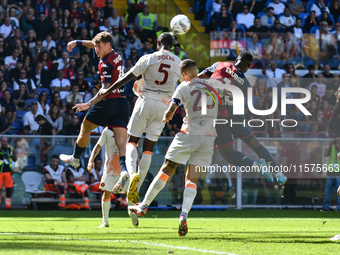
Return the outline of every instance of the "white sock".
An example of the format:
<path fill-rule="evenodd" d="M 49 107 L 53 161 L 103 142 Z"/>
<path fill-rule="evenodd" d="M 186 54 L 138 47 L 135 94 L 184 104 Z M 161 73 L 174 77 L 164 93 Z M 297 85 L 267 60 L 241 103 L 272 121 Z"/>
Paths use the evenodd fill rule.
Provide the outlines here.
<path fill-rule="evenodd" d="M 138 167 L 138 174 L 140 175 L 140 179 L 136 187 L 138 191 L 142 185 L 147 174 L 149 170 L 151 162 L 152 154 L 153 153 L 146 151 L 148 152 L 143 152 L 143 154 L 140 160 Z"/>
<path fill-rule="evenodd" d="M 188 214 L 191 208 L 194 201 L 195 197 L 197 193 L 197 187 L 195 183 L 188 181 L 186 184 L 183 195 L 182 213 Z"/>
<path fill-rule="evenodd" d="M 103 221 L 108 223 L 109 213 L 110 208 L 111 206 L 111 202 L 110 198 L 106 200 L 102 199 L 102 209 Z"/>
<path fill-rule="evenodd" d="M 156 175 L 156 176 L 150 185 L 147 191 L 143 201 L 141 204 L 141 206 L 149 206 L 151 203 L 162 189 L 164 188 L 169 177 L 168 175 L 167 175 L 161 171 Z"/>
<path fill-rule="evenodd" d="M 130 175 L 137 172 L 136 169 L 137 162 L 138 156 L 138 152 L 135 143 L 128 143 L 126 146 L 126 157 L 125 161 L 127 170 L 128 171 Z"/>

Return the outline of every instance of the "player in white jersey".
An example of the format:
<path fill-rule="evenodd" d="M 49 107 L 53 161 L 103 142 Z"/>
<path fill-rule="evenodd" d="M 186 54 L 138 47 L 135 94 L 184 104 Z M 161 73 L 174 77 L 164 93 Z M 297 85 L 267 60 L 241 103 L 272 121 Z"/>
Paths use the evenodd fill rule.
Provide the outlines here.
<path fill-rule="evenodd" d="M 101 202 L 102 208 L 103 221 L 99 228 L 105 227 L 109 227 L 108 218 L 111 205 L 111 194 L 115 185 L 120 177 L 121 169 L 120 164 L 119 151 L 114 139 L 114 134 L 111 128 L 106 127 L 103 131 L 101 136 L 93 149 L 89 160 L 88 167 L 89 172 L 91 172 L 94 166 L 94 162 L 96 157 L 104 144 L 105 146 L 105 162 L 103 174 L 100 182 L 99 189 L 103 190 L 102 203 Z M 138 219 L 136 215 L 132 215 L 133 224 L 138 227 Z M 128 182 L 126 182 L 122 190 L 122 191 L 126 191 L 128 187 Z"/>
<path fill-rule="evenodd" d="M 216 80 L 206 80 L 197 78 L 197 68 L 196 63 L 192 60 L 188 59 L 183 61 L 180 65 L 181 72 L 185 81 L 180 84 L 173 95 L 171 104 L 164 114 L 163 122 L 171 120 L 180 103 L 182 102 L 186 111 L 186 116 L 183 120 L 181 132 L 176 135 L 169 148 L 165 157 L 165 161 L 159 172 L 150 185 L 144 199 L 141 203 L 129 207 L 129 212 L 134 212 L 141 216 L 145 215 L 148 207 L 157 195 L 164 187 L 170 175 L 174 173 L 179 164 L 186 164 L 189 159 L 189 165 L 186 174 L 183 198 L 182 210 L 179 221 L 179 236 L 185 236 L 188 230 L 186 220 L 197 192 L 196 184 L 198 180 L 200 171 L 196 172 L 199 168 L 210 166 L 213 153 L 213 146 L 216 135 L 214 124 L 214 120 L 217 118 L 219 97 L 216 92 L 216 88 L 223 88 L 223 84 Z M 206 100 L 206 107 L 202 114 L 205 102 Z"/>
<path fill-rule="evenodd" d="M 172 46 L 172 37 L 170 33 L 162 33 L 158 39 L 157 52 L 141 57 L 134 67 L 107 90 L 103 89 L 98 94 L 105 96 L 112 91 L 121 87 L 134 77 L 143 76 L 143 79 L 139 80 L 136 90 L 139 97 L 136 103 L 130 120 L 128 126 L 128 142 L 126 146 L 126 163 L 127 169 L 130 175 L 130 185 L 128 191 L 128 200 L 134 201 L 135 203 L 139 202 L 138 191 L 142 184 L 150 166 L 153 149 L 164 127 L 164 123 L 162 121 L 164 113 L 171 101 L 171 97 L 175 89 L 178 80 L 182 81 L 182 77 L 180 73 L 179 65 L 182 61 L 169 51 Z M 147 133 L 143 145 L 143 153 L 138 166 L 138 175 L 136 167 L 138 157 L 137 144 L 143 133 Z"/>

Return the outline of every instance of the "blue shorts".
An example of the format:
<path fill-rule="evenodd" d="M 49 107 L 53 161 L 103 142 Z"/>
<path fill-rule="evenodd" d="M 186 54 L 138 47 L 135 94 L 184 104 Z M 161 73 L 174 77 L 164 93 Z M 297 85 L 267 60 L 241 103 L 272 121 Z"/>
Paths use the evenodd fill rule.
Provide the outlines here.
<path fill-rule="evenodd" d="M 109 99 L 104 99 L 90 108 L 90 109 L 86 115 L 86 120 L 96 125 L 106 127 L 104 126 L 113 127 L 122 127 L 126 128 L 129 120 L 129 104 L 127 98 L 107 98 Z"/>
<path fill-rule="evenodd" d="M 233 144 L 233 138 L 235 139 L 240 138 L 243 142 L 248 143 L 252 140 L 254 136 L 254 132 L 252 128 L 248 125 L 247 119 L 243 116 L 239 116 L 223 117 L 218 116 L 217 118 L 220 119 L 224 119 L 228 121 L 228 122 L 229 123 L 225 124 L 216 125 L 216 128 L 217 136 L 215 140 L 215 144 L 214 148 L 216 148 Z M 236 124 L 236 125 L 233 123 L 243 123 L 244 121 L 245 125 L 241 124 Z M 232 119 L 233 124 L 232 127 L 230 125 Z"/>

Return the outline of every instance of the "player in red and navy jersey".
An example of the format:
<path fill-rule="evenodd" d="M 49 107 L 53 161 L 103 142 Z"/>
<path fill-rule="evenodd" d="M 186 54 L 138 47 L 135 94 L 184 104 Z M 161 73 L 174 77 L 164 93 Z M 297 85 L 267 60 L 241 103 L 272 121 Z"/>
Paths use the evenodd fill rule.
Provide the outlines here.
<path fill-rule="evenodd" d="M 90 109 L 86 115 L 82 124 L 80 133 L 76 142 L 73 155 L 60 154 L 60 159 L 76 168 L 79 167 L 79 159 L 85 148 L 89 142 L 90 132 L 98 126 L 108 126 L 115 134 L 114 138 L 119 151 L 121 170 L 122 172 L 121 177 L 114 189 L 118 193 L 128 179 L 128 175 L 125 164 L 125 147 L 127 139 L 127 126 L 129 118 L 129 104 L 123 87 L 122 89 L 117 89 L 104 97 L 97 95 L 87 103 L 76 104 L 73 108 L 78 112 L 84 111 Z M 95 36 L 92 40 L 78 40 L 69 42 L 67 48 L 70 52 L 76 45 L 83 45 L 90 48 L 94 48 L 96 53 L 100 59 L 98 67 L 102 85 L 103 88 L 108 88 L 120 78 L 124 73 L 123 62 L 121 56 L 112 49 L 112 36 L 107 32 L 101 32 Z"/>
<path fill-rule="evenodd" d="M 243 115 L 233 115 L 232 98 L 231 95 L 225 104 L 219 107 L 218 119 L 226 119 L 230 123 L 245 123 L 243 124 L 234 124 L 232 127 L 228 125 L 216 125 L 217 137 L 215 141 L 215 146 L 227 162 L 240 166 L 252 166 L 257 165 L 266 178 L 271 182 L 274 182 L 273 177 L 265 164 L 269 164 L 274 167 L 278 165 L 269 152 L 264 146 L 260 144 L 256 137 L 254 136 L 254 132 Z M 231 85 L 234 85 L 241 89 L 245 96 L 247 92 L 247 88 L 251 86 L 244 74 L 249 68 L 254 57 L 247 51 L 241 52 L 236 60 L 235 64 L 230 62 L 218 62 L 207 68 L 203 72 L 199 74 L 199 78 L 208 78 L 208 77 L 222 80 L 226 78 L 229 80 Z M 233 150 L 233 137 L 242 139 L 249 147 L 255 151 L 259 158 L 259 160 L 255 162 L 241 152 Z M 288 179 L 279 171 L 275 176 L 279 184 L 284 184 Z"/>

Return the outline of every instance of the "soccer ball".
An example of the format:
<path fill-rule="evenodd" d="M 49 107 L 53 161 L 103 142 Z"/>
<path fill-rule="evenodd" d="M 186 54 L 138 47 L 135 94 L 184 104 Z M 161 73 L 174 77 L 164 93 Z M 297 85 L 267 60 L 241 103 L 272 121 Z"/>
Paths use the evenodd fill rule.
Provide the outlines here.
<path fill-rule="evenodd" d="M 178 35 L 182 35 L 186 34 L 189 30 L 191 26 L 191 23 L 189 19 L 186 15 L 180 14 L 182 15 L 177 15 L 171 20 L 170 25 L 170 26 L 174 33 Z"/>

